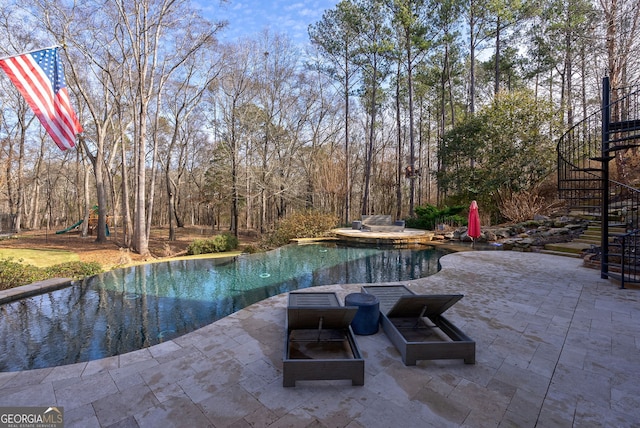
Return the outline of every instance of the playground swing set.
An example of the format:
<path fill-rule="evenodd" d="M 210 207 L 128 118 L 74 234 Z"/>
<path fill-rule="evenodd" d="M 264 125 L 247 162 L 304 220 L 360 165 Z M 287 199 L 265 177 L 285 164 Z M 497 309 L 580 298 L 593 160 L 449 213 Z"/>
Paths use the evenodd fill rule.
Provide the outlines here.
<path fill-rule="evenodd" d="M 95 229 L 96 231 L 98 224 L 98 206 L 94 206 L 91 211 L 88 221 L 88 234 L 92 236 Z M 78 229 L 83 223 L 85 219 L 80 219 L 80 220 L 68 227 L 64 229 L 54 232 L 57 234 L 62 234 Z M 105 225 L 106 229 L 106 235 L 110 237 L 109 222 L 110 218 L 111 217 L 107 216 Z"/>

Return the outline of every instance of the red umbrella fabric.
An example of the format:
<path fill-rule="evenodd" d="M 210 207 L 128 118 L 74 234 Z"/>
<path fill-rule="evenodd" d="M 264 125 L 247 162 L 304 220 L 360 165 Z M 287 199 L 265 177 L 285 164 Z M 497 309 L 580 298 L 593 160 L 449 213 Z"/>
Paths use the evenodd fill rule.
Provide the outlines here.
<path fill-rule="evenodd" d="M 467 235 L 473 239 L 479 238 L 481 234 L 481 228 L 480 223 L 479 212 L 477 202 L 473 200 L 470 205 L 468 219 L 468 228 Z"/>

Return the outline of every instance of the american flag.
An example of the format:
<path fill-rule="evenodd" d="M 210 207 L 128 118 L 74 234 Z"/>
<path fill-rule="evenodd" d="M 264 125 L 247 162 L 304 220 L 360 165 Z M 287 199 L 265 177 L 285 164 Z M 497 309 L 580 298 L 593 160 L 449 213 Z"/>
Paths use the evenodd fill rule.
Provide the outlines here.
<path fill-rule="evenodd" d="M 5 72 L 23 96 L 49 134 L 62 151 L 75 146 L 75 136 L 82 132 L 82 128 L 70 103 L 62 66 L 57 47 L 54 47 L 7 58 L 0 60 L 0 66 Z"/>

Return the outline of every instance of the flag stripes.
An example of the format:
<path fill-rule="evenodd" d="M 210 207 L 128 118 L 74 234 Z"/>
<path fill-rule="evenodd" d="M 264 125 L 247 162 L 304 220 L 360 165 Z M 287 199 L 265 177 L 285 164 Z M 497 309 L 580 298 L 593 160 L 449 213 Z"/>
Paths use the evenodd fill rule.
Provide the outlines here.
<path fill-rule="evenodd" d="M 56 47 L 12 57 L 0 61 L 0 66 L 18 89 L 58 147 L 63 150 L 74 147 L 76 135 L 82 132 L 82 128 L 70 103 L 59 56 Z"/>

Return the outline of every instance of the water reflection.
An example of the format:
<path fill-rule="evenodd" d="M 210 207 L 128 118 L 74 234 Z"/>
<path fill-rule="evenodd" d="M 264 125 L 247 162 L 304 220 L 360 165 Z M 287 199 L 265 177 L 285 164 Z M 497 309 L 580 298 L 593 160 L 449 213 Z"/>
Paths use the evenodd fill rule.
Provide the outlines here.
<path fill-rule="evenodd" d="M 92 360 L 120 354 L 157 344 L 192 331 L 256 302 L 284 292 L 314 286 L 341 283 L 372 283 L 411 280 L 438 272 L 438 260 L 444 253 L 439 250 L 414 250 L 359 248 L 317 245 L 295 246 L 285 247 L 266 253 L 222 259 L 183 260 L 124 268 L 94 276 L 69 287 L 0 306 L 0 371 L 11 371 L 54 366 Z"/>

